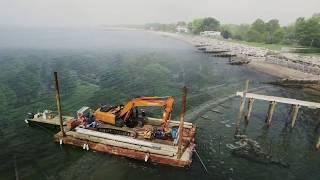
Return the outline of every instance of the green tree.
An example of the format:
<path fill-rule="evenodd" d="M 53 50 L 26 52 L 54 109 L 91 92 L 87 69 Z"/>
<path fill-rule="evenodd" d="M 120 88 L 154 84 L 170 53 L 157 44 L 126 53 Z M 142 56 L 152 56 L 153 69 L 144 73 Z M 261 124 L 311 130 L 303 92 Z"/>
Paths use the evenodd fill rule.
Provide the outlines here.
<path fill-rule="evenodd" d="M 273 33 L 277 31 L 280 27 L 279 20 L 275 19 L 271 19 L 273 20 L 269 20 L 265 25 L 266 32 L 267 31 Z"/>
<path fill-rule="evenodd" d="M 194 19 L 192 22 L 191 26 L 191 30 L 193 34 L 198 34 L 203 31 L 218 31 L 220 28 L 220 22 L 214 18 L 210 17 L 206 17 L 208 18 Z"/>
<path fill-rule="evenodd" d="M 221 33 L 222 37 L 226 39 L 228 39 L 232 37 L 232 35 L 230 31 L 228 30 L 222 30 Z"/>
<path fill-rule="evenodd" d="M 233 33 L 232 30 L 231 33 L 233 34 L 233 38 L 236 39 L 242 40 L 246 40 L 249 38 L 247 37 L 248 33 L 247 33 L 250 29 L 250 25 L 246 24 L 242 24 L 238 26 L 237 25 Z"/>
<path fill-rule="evenodd" d="M 296 38 L 299 44 L 302 45 L 307 46 L 320 47 L 320 17 L 314 16 L 306 20 L 305 18 L 299 18 L 296 20 L 295 27 L 295 32 Z"/>
<path fill-rule="evenodd" d="M 279 43 L 283 42 L 283 41 L 285 34 L 285 30 L 282 28 L 277 29 L 275 32 L 274 31 L 272 38 L 273 36 L 272 43 Z"/>
<path fill-rule="evenodd" d="M 265 24 L 266 37 L 265 42 L 266 43 L 272 44 L 274 43 L 278 43 L 282 41 L 283 40 L 279 38 L 283 38 L 284 34 L 284 31 L 279 29 L 281 29 L 278 19 L 273 19 L 269 21 Z M 277 31 L 277 35 L 276 33 Z"/>
<path fill-rule="evenodd" d="M 266 26 L 265 22 L 261 19 L 257 19 L 256 21 L 252 23 L 251 28 L 256 31 L 262 33 L 266 32 Z"/>
<path fill-rule="evenodd" d="M 265 42 L 268 36 L 266 23 L 261 19 L 257 19 L 257 20 L 253 22 L 248 32 L 247 33 L 247 40 L 251 42 Z"/>
<path fill-rule="evenodd" d="M 284 35 L 282 42 L 282 43 L 287 44 L 296 44 L 295 26 L 296 25 L 292 24 L 288 26 L 282 28 L 284 31 L 285 32 Z"/>
<path fill-rule="evenodd" d="M 252 42 L 260 42 L 261 40 L 261 33 L 254 29 L 250 29 L 247 33 L 247 41 Z"/>
<path fill-rule="evenodd" d="M 204 31 L 218 31 L 220 28 L 220 22 L 214 18 L 210 17 L 206 17 L 208 18 L 204 18 L 203 21 L 203 27 Z"/>
<path fill-rule="evenodd" d="M 192 21 L 191 28 L 193 34 L 198 34 L 204 30 L 203 21 L 203 19 L 195 19 Z"/>

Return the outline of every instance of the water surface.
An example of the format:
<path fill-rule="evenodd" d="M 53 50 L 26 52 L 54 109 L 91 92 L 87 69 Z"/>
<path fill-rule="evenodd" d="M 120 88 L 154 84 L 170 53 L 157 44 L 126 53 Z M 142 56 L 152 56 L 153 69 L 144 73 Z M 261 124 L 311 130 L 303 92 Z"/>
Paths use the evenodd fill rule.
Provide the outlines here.
<path fill-rule="evenodd" d="M 276 158 L 280 158 L 289 163 L 291 168 L 285 168 L 274 165 L 259 164 L 232 156 L 226 145 L 233 142 L 234 124 L 239 108 L 239 99 L 235 98 L 225 101 L 222 106 L 213 106 L 206 109 L 200 116 L 194 113 L 206 105 L 233 94 L 243 88 L 245 79 L 251 79 L 250 88 L 267 86 L 258 93 L 289 97 L 320 102 L 318 97 L 300 89 L 288 89 L 262 84 L 274 78 L 241 66 L 229 66 L 226 59 L 212 57 L 196 52 L 192 46 L 184 42 L 146 32 L 132 31 L 106 31 L 102 29 L 80 29 L 10 28 L 0 27 L 0 33 L 0 138 L 0 179 L 14 179 L 16 175 L 21 179 L 185 179 L 306 179 L 320 179 L 319 167 L 320 161 L 320 154 L 313 149 L 317 135 L 313 130 L 319 115 L 317 111 L 301 108 L 295 129 L 291 131 L 285 127 L 289 107 L 284 105 L 277 106 L 271 129 L 265 128 L 264 121 L 268 106 L 266 102 L 255 101 L 252 117 L 246 132 L 250 137 L 260 142 L 262 147 Z M 197 124 L 197 150 L 209 170 L 209 175 L 204 171 L 198 159 L 194 157 L 192 167 L 185 169 L 146 164 L 135 160 L 87 151 L 69 146 L 54 145 L 52 136 L 57 131 L 42 126 L 28 127 L 23 120 L 26 112 L 48 109 L 55 109 L 55 104 L 52 73 L 58 71 L 61 85 L 62 97 L 62 106 L 64 114 L 72 115 L 76 110 L 85 105 L 95 107 L 101 104 L 117 104 L 122 103 L 136 96 L 159 96 L 172 95 L 176 99 L 174 118 L 178 119 L 180 108 L 180 89 L 185 83 L 188 88 L 188 100 L 187 105 L 189 121 Z M 220 110 L 222 114 L 212 112 L 210 109 Z M 221 143 L 219 151 L 219 140 L 221 136 Z"/>

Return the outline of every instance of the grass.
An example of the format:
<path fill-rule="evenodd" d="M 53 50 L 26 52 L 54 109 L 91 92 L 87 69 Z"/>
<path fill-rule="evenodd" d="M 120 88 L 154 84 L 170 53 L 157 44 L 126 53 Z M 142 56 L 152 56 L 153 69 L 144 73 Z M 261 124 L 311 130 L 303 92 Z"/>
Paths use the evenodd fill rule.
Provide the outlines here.
<path fill-rule="evenodd" d="M 226 40 L 229 42 L 237 43 L 246 45 L 254 47 L 259 47 L 268 49 L 276 51 L 281 51 L 282 48 L 296 48 L 298 47 L 293 45 L 279 44 L 270 44 L 254 42 L 250 42 L 238 40 Z M 312 48 L 304 47 L 307 49 L 303 51 L 305 52 L 295 52 L 297 53 L 304 56 L 313 56 L 320 57 L 320 48 Z"/>
<path fill-rule="evenodd" d="M 296 47 L 292 45 L 276 44 L 270 44 L 254 42 L 249 42 L 238 40 L 229 40 L 227 41 L 235 43 L 244 44 L 250 46 L 256 47 L 260 47 L 272 50 L 280 51 L 283 48 L 292 48 Z"/>

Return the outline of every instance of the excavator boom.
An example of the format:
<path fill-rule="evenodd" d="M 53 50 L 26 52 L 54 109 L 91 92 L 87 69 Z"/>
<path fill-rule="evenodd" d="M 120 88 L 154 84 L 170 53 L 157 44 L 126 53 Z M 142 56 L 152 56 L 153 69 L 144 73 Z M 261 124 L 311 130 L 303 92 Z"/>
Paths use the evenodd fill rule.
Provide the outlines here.
<path fill-rule="evenodd" d="M 136 98 L 128 102 L 121 111 L 120 116 L 125 121 L 127 121 L 131 115 L 133 108 L 138 107 L 162 107 L 164 111 L 163 113 L 162 122 L 163 126 L 166 127 L 168 123 L 169 119 L 170 120 L 173 107 L 174 101 L 173 97 L 169 96 L 165 97 L 144 97 Z"/>

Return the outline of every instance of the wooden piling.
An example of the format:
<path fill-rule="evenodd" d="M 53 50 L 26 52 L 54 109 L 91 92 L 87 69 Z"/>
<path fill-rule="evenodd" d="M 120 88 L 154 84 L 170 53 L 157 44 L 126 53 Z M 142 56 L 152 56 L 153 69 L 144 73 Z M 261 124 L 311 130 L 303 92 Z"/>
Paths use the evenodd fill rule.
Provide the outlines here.
<path fill-rule="evenodd" d="M 241 120 L 243 116 L 243 112 L 246 99 L 246 94 L 248 90 L 249 82 L 249 80 L 246 80 L 244 92 L 243 90 L 243 96 L 241 100 L 240 101 L 240 107 L 238 117 L 236 123 L 236 128 L 235 135 L 239 134 L 240 128 L 240 126 Z"/>
<path fill-rule="evenodd" d="M 277 103 L 275 101 L 271 101 L 269 105 L 268 113 L 266 119 L 267 127 L 270 127 L 271 125 L 272 118 L 275 108 L 275 107 Z"/>
<path fill-rule="evenodd" d="M 59 88 L 59 84 L 57 74 L 57 72 L 54 72 L 55 86 L 56 92 L 56 96 L 57 106 L 59 118 L 60 123 L 60 127 L 62 135 L 63 136 L 65 136 L 64 128 L 63 127 L 63 123 L 61 109 L 60 94 Z"/>
<path fill-rule="evenodd" d="M 318 141 L 316 145 L 316 149 L 319 150 L 320 150 L 320 137 L 319 135 Z"/>
<path fill-rule="evenodd" d="M 250 119 L 253 106 L 254 100 L 254 98 L 249 98 L 248 103 L 248 111 L 246 116 L 245 117 L 246 122 L 245 120 L 246 124 L 247 126 L 248 124 Z"/>
<path fill-rule="evenodd" d="M 178 133 L 179 137 L 178 142 L 178 147 L 177 158 L 180 159 L 183 153 L 182 150 L 183 148 L 182 147 L 183 131 L 184 118 L 186 110 L 186 100 L 187 92 L 187 88 L 184 86 L 182 89 L 182 106 L 180 118 L 179 131 L 178 130 L 179 134 Z"/>
<path fill-rule="evenodd" d="M 293 110 L 293 114 L 291 123 L 291 127 L 292 129 L 295 125 L 296 120 L 297 118 L 298 112 L 301 106 L 299 105 L 295 105 Z"/>

